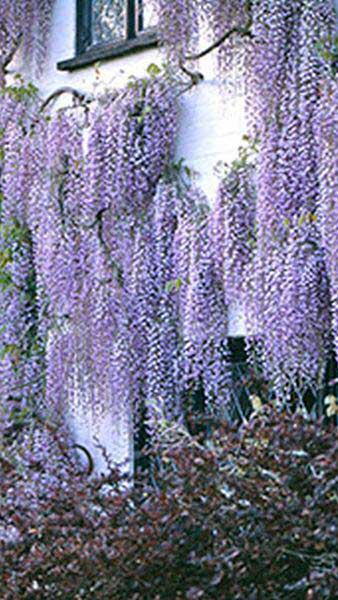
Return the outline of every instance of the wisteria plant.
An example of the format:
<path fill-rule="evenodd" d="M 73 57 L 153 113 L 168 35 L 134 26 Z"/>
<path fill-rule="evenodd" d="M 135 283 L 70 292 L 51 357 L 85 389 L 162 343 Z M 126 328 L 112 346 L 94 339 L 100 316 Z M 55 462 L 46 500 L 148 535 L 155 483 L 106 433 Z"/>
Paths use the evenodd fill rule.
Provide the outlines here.
<path fill-rule="evenodd" d="M 333 1 L 241 0 L 232 3 L 179 0 L 169 4 L 154 0 L 159 12 L 159 32 L 172 64 L 188 73 L 185 65 L 218 47 L 222 74 L 226 78 L 240 55 L 239 73 L 246 97 L 248 129 L 256 148 L 254 161 L 238 160 L 222 177 L 216 201 L 212 209 L 195 184 L 186 181 L 173 162 L 179 119 L 179 91 L 168 74 L 152 67 L 144 79 L 131 79 L 123 90 L 114 90 L 92 102 L 74 90 L 75 106 L 53 111 L 49 100 L 42 102 L 33 86 L 5 85 L 6 70 L 20 42 L 38 58 L 51 16 L 52 2 L 6 3 L 0 21 L 2 86 L 0 92 L 1 292 L 1 391 L 3 404 L 38 395 L 49 409 L 63 414 L 89 404 L 97 415 L 108 407 L 118 412 L 121 406 L 131 406 L 136 430 L 144 417 L 153 434 L 159 418 L 184 420 L 191 396 L 203 389 L 205 411 L 229 413 L 231 373 L 228 339 L 228 304 L 240 298 L 250 332 L 249 361 L 258 355 L 262 377 L 272 382 L 276 398 L 299 397 L 310 386 L 323 383 L 326 363 L 337 349 L 336 186 L 337 131 L 336 122 L 337 83 L 332 56 L 336 17 Z M 198 48 L 197 40 L 206 23 L 213 34 L 205 51 Z"/>
<path fill-rule="evenodd" d="M 8 70 L 19 44 L 38 64 L 44 55 L 53 2 L 49 0 L 2 2 L 0 21 L 0 477 L 0 589 L 2 598 L 184 598 L 332 598 L 337 595 L 336 507 L 337 447 L 334 423 L 337 419 L 338 298 L 337 89 L 334 0 L 172 0 L 153 0 L 159 10 L 159 31 L 171 68 L 162 71 L 152 64 L 146 76 L 94 99 L 67 87 L 42 100 L 37 89 L 17 76 L 8 83 Z M 220 171 L 220 185 L 212 207 L 190 176 L 189 168 L 175 158 L 182 90 L 178 69 L 191 79 L 188 88 L 202 80 L 188 66 L 218 48 L 221 90 L 228 94 L 227 80 L 235 77 L 245 93 L 250 150 L 241 150 L 237 160 Z M 69 413 L 90 413 L 99 418 L 104 413 L 130 415 L 142 461 L 151 467 L 128 488 L 108 461 L 108 477 L 96 477 L 94 461 L 86 448 L 74 444 L 67 427 Z M 237 395 L 228 330 L 229 306 L 241 302 L 248 331 L 245 381 Z M 312 421 L 307 412 L 325 391 L 325 419 Z M 73 95 L 74 104 L 55 110 L 53 100 L 65 91 Z M 206 25 L 210 36 L 204 49 L 197 44 Z M 81 451 L 88 463 L 84 471 L 77 458 Z M 192 417 L 197 409 L 204 414 L 199 424 Z"/>

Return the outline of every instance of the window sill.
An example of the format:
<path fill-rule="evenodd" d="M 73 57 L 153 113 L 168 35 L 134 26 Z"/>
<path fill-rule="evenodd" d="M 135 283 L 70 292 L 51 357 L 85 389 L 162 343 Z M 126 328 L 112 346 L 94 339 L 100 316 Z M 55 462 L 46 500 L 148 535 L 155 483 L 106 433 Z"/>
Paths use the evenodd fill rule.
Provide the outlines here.
<path fill-rule="evenodd" d="M 148 48 L 155 47 L 158 45 L 158 34 L 154 31 L 147 31 L 140 34 L 135 38 L 102 45 L 94 46 L 85 52 L 71 59 L 62 61 L 57 64 L 57 68 L 62 71 L 70 71 L 93 64 L 102 60 L 108 60 L 114 58 L 122 57 L 129 54 L 141 51 Z"/>

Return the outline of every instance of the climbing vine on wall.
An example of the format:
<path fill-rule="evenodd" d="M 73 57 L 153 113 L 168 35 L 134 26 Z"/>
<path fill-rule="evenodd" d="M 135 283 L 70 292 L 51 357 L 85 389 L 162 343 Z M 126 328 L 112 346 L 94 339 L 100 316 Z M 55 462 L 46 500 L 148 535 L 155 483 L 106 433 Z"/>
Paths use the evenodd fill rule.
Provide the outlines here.
<path fill-rule="evenodd" d="M 331 318 L 336 324 L 335 275 L 332 240 L 338 230 L 334 213 L 337 193 L 334 157 L 337 152 L 335 119 L 333 115 L 336 81 L 336 15 L 333 0 L 314 1 L 262 0 L 230 2 L 183 2 L 176 0 L 173 18 L 158 1 L 162 37 L 181 63 L 185 64 L 218 47 L 220 55 L 220 68 L 225 78 L 230 75 L 235 55 L 246 98 L 248 131 L 258 142 L 254 199 L 251 190 L 244 187 L 243 174 L 238 167 L 221 182 L 216 209 L 216 220 L 223 222 L 216 242 L 220 253 L 225 252 L 225 259 L 220 259 L 223 275 L 228 283 L 227 294 L 233 286 L 236 294 L 240 291 L 246 314 L 248 329 L 256 333 L 256 346 L 259 338 L 263 371 L 281 393 L 293 382 L 299 390 L 318 380 L 332 351 L 332 335 Z M 203 27 L 204 20 L 212 24 L 213 37 L 205 50 L 176 42 L 181 33 L 175 17 L 182 13 L 187 21 Z M 195 35 L 189 40 L 197 42 L 200 36 Z M 186 36 L 191 31 L 185 26 Z M 319 157 L 318 146 L 322 149 Z"/>
<path fill-rule="evenodd" d="M 9 103 L 22 116 L 4 128 L 2 182 L 2 220 L 5 228 L 15 218 L 22 229 L 30 232 L 29 259 L 25 273 L 33 269 L 36 300 L 33 314 L 38 333 L 45 344 L 45 404 L 61 412 L 75 410 L 79 403 L 90 403 L 97 414 L 108 408 L 117 410 L 129 404 L 133 406 L 136 420 L 141 410 L 146 411 L 150 428 L 155 430 L 158 418 L 183 418 L 185 396 L 203 384 L 210 411 L 215 403 L 226 407 L 228 375 L 225 307 L 221 279 L 216 273 L 208 208 L 205 197 L 187 180 L 187 168 L 172 163 L 178 116 L 177 91 L 165 77 L 152 76 L 139 81 L 131 81 L 127 88 L 100 99 L 93 105 L 41 114 L 38 100 L 33 107 L 19 86 L 4 91 L 2 104 Z M 14 339 L 5 343 L 8 370 L 2 374 L 3 397 L 10 399 L 13 387 L 12 374 L 17 374 L 19 390 L 22 382 L 12 351 L 15 346 L 25 364 L 25 352 L 6 323 L 10 310 L 4 306 L 3 314 L 5 335 Z M 19 338 L 23 284 L 10 287 L 10 308 Z M 83 127 L 88 131 L 84 142 Z M 17 259 L 14 268 L 20 270 Z"/>
<path fill-rule="evenodd" d="M 1 397 L 26 401 L 26 391 L 44 396 L 46 405 L 62 412 L 75 410 L 79 403 L 89 403 L 96 412 L 132 405 L 136 423 L 145 412 L 150 430 L 155 430 L 157 418 L 183 419 L 187 398 L 203 387 L 206 410 L 228 412 L 231 395 L 231 374 L 227 336 L 228 303 L 240 298 L 245 310 L 250 339 L 249 349 L 259 355 L 260 369 L 278 393 L 303 390 L 321 378 L 334 346 L 337 352 L 337 268 L 336 263 L 337 215 L 337 137 L 336 124 L 337 82 L 331 59 L 335 26 L 334 2 L 327 0 L 206 2 L 184 0 L 167 3 L 156 0 L 160 17 L 160 31 L 172 64 L 183 67 L 207 52 L 219 48 L 219 64 L 224 76 L 233 69 L 235 58 L 240 54 L 240 71 L 247 100 L 248 131 L 254 142 L 254 159 L 245 152 L 222 176 L 216 202 L 211 211 L 201 192 L 189 180 L 185 166 L 173 164 L 179 114 L 179 91 L 168 76 L 150 70 L 148 76 L 93 101 L 73 90 L 74 106 L 52 111 L 52 102 L 39 100 L 36 90 L 19 82 L 2 87 L 0 99 L 1 277 Z M 38 24 L 22 26 L 20 10 L 15 26 L 12 2 L 0 26 L 5 42 L 1 60 L 3 76 L 20 37 L 32 52 L 39 52 L 53 4 L 45 2 Z M 208 23 L 213 33 L 205 52 L 196 46 L 200 29 Z"/>

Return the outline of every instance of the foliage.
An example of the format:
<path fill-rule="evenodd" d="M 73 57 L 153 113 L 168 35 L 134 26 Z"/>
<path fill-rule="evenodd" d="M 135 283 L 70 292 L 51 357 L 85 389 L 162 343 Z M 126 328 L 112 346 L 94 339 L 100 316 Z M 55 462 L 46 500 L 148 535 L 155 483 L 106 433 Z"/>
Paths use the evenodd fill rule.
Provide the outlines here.
<path fill-rule="evenodd" d="M 221 423 L 205 444 L 178 426 L 165 427 L 153 452 L 152 486 L 146 479 L 138 481 L 136 488 L 123 492 L 118 491 L 118 476 L 113 471 L 108 478 L 87 480 L 65 456 L 66 438 L 44 430 L 43 455 L 27 460 L 25 474 L 1 452 L 1 475 L 4 494 L 0 508 L 1 522 L 0 589 L 3 600 L 18 598 L 76 598 L 147 599 L 248 598 L 285 599 L 335 598 L 337 590 L 337 443 L 336 430 L 323 423 L 309 421 L 301 416 L 275 412 L 266 406 L 238 432 Z M 54 471 L 45 460 L 47 446 L 53 451 Z"/>

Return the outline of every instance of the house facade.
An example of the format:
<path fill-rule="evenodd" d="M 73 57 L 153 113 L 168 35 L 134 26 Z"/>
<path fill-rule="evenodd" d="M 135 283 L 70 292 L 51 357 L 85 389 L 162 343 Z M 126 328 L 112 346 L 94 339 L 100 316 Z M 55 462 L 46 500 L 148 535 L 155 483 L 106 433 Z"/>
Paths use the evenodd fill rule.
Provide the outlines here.
<path fill-rule="evenodd" d="M 16 58 L 15 69 L 36 85 L 42 97 L 46 98 L 63 88 L 72 88 L 92 97 L 106 89 L 121 88 L 127 84 L 131 76 L 141 77 L 146 75 L 149 64 L 161 65 L 163 54 L 156 44 L 156 19 L 147 0 L 141 2 L 127 0 L 121 2 L 78 0 L 57 0 L 54 7 L 45 64 L 38 78 L 22 54 Z M 217 70 L 217 58 L 213 52 L 200 59 L 198 66 L 204 78 L 180 97 L 180 113 L 179 132 L 175 151 L 177 161 L 182 159 L 196 175 L 196 182 L 206 195 L 211 205 L 215 200 L 219 179 L 214 167 L 221 161 L 231 163 L 236 157 L 246 130 L 244 110 L 244 99 L 240 92 L 230 95 L 226 102 L 221 91 L 224 85 Z M 95 417 L 89 404 L 86 412 L 81 402 L 80 408 L 69 417 L 77 443 L 87 448 L 93 457 L 97 471 L 104 471 L 106 465 L 102 450 L 102 445 L 116 462 L 127 462 L 129 472 L 133 461 L 133 438 L 130 413 L 121 411 L 116 414 L 109 412 L 99 418 Z M 234 302 L 230 307 L 228 336 L 235 338 L 245 336 L 246 332 L 240 304 Z M 56 107 L 72 100 L 65 94 L 58 101 Z M 338 10 L 338 0 L 335 1 Z"/>
<path fill-rule="evenodd" d="M 86 94 L 94 95 L 107 89 L 124 87 L 131 76 L 141 77 L 146 75 L 148 66 L 154 63 L 160 65 L 164 59 L 163 54 L 152 40 L 132 49 L 117 46 L 117 51 L 104 45 L 93 54 L 77 51 L 78 39 L 82 32 L 83 20 L 90 10 L 89 4 L 82 0 L 57 0 L 53 14 L 45 65 L 38 79 L 23 56 L 19 54 L 16 60 L 15 69 L 36 85 L 43 98 L 47 98 L 57 90 L 66 87 L 74 88 Z M 220 92 L 222 85 L 219 80 L 215 55 L 211 54 L 200 61 L 200 69 L 204 77 L 203 81 L 182 96 L 180 103 L 180 126 L 176 149 L 176 160 L 184 159 L 185 163 L 196 173 L 197 182 L 212 203 L 215 198 L 219 179 L 215 171 L 216 164 L 220 161 L 230 162 L 235 159 L 245 131 L 243 97 L 233 97 L 225 104 Z M 124 462 L 133 456 L 133 442 L 129 414 L 108 414 L 97 421 L 88 405 L 88 411 L 85 415 L 82 408 L 70 418 L 77 443 L 87 447 L 93 457 L 98 471 L 105 469 L 105 461 L 96 443 L 96 439 L 103 445 L 117 462 Z M 233 305 L 229 325 L 229 336 L 243 336 L 245 332 L 240 307 Z M 111 16 L 116 9 L 113 2 L 93 2 L 98 5 L 105 4 L 110 5 Z M 110 35 L 109 26 L 105 33 L 108 44 L 114 40 L 114 32 Z M 58 103 L 70 103 L 71 99 L 65 95 Z M 156 18 L 151 14 L 152 21 L 151 26 L 153 31 Z M 128 2 L 117 2 L 116 4 L 127 6 Z M 124 37 L 123 29 L 118 36 Z"/>

